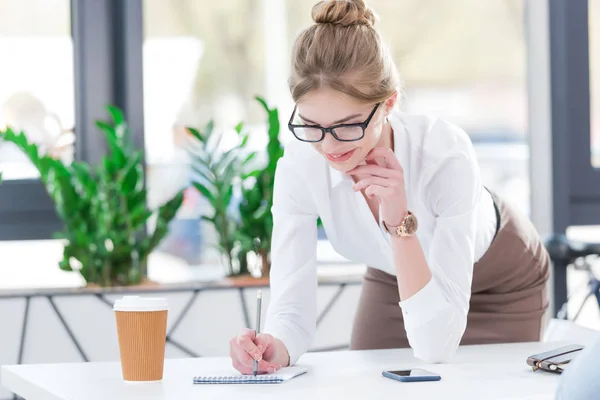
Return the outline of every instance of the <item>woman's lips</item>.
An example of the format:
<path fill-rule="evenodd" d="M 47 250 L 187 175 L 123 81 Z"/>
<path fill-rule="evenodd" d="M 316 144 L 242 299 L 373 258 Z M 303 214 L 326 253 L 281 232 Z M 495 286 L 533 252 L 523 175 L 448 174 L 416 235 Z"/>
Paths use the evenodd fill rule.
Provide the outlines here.
<path fill-rule="evenodd" d="M 353 154 L 355 150 L 356 149 L 353 149 L 349 151 L 344 153 L 325 153 L 326 157 L 329 161 L 336 162 L 342 162 L 348 160 Z"/>

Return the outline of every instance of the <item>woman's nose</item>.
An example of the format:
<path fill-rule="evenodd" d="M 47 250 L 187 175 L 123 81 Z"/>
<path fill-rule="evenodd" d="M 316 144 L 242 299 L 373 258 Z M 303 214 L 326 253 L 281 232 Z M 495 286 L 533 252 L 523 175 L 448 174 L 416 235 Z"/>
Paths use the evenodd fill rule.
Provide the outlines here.
<path fill-rule="evenodd" d="M 339 146 L 339 142 L 329 133 L 326 133 L 324 138 L 323 138 L 321 147 L 325 152 L 332 153 Z"/>

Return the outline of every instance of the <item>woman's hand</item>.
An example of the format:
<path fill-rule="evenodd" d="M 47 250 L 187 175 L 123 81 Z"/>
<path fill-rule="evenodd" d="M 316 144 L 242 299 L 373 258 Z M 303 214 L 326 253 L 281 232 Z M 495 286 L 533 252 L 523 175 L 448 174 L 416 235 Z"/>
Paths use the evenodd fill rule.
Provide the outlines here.
<path fill-rule="evenodd" d="M 408 212 L 403 170 L 394 153 L 391 149 L 380 147 L 372 149 L 366 159 L 367 165 L 360 165 L 348 171 L 347 174 L 357 176 L 358 180 L 353 187 L 355 191 L 359 191 L 364 190 L 365 195 L 369 198 L 376 197 L 380 205 L 382 218 L 388 226 L 399 226 Z"/>
<path fill-rule="evenodd" d="M 258 373 L 261 374 L 276 372 L 284 366 L 288 366 L 289 362 L 289 358 L 287 350 L 283 343 L 269 334 L 263 333 L 256 334 L 254 330 L 244 329 L 240 334 L 230 340 L 230 355 L 232 359 L 232 364 L 234 368 L 244 374 L 253 374 L 254 359 L 258 361 Z"/>

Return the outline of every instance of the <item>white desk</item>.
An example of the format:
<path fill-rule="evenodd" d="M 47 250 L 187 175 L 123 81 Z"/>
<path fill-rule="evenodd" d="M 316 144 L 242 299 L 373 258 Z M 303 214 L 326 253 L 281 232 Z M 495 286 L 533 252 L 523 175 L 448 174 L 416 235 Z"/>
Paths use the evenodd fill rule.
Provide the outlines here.
<path fill-rule="evenodd" d="M 274 385 L 194 385 L 190 381 L 194 375 L 232 368 L 229 358 L 170 359 L 166 361 L 164 379 L 161 383 L 127 384 L 122 381 L 119 363 L 87 363 L 5 366 L 1 369 L 1 383 L 8 389 L 29 400 L 103 400 L 158 399 L 180 400 L 187 399 L 279 399 L 293 400 L 322 399 L 414 399 L 552 399 L 558 382 L 558 375 L 541 372 L 532 372 L 525 362 L 528 355 L 559 347 L 562 343 L 523 343 L 506 345 L 464 346 L 460 348 L 453 364 L 426 365 L 414 359 L 410 349 L 351 352 L 309 353 L 300 359 L 299 364 L 309 367 L 309 373 L 282 384 Z M 410 368 L 418 365 L 443 376 L 440 382 L 401 383 L 382 377 L 381 370 Z"/>

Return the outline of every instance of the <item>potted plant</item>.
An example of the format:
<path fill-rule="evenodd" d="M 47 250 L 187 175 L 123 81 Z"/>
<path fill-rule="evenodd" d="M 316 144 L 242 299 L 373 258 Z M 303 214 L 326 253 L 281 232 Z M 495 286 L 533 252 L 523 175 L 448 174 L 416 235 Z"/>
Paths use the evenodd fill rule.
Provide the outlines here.
<path fill-rule="evenodd" d="M 154 213 L 146 207 L 147 192 L 144 183 L 144 174 L 141 151 L 134 148 L 130 131 L 121 111 L 115 107 L 107 107 L 113 122 L 96 121 L 96 125 L 104 133 L 109 151 L 99 165 L 91 166 L 84 162 L 74 162 L 69 165 L 41 153 L 37 146 L 29 142 L 24 133 L 17 133 L 11 130 L 0 131 L 0 139 L 13 143 L 25 153 L 40 173 L 40 178 L 54 203 L 58 215 L 64 225 L 64 229 L 54 237 L 66 240 L 62 259 L 58 265 L 65 271 L 78 271 L 89 286 L 123 286 L 140 284 L 146 281 L 146 269 L 148 256 L 166 234 L 169 222 L 174 218 L 183 200 L 183 191 L 179 192 Z M 148 221 L 155 216 L 155 227 L 151 232 L 147 232 Z"/>
<path fill-rule="evenodd" d="M 220 149 L 223 136 L 222 132 L 216 132 L 211 120 L 202 131 L 191 127 L 186 128 L 193 138 L 188 147 L 192 160 L 192 169 L 195 174 L 193 185 L 208 201 L 212 209 L 210 214 L 202 216 L 202 219 L 212 225 L 217 236 L 216 247 L 222 257 L 227 276 L 248 275 L 247 263 L 240 262 L 242 249 L 237 235 L 240 223 L 233 206 L 234 193 L 240 189 L 241 181 L 256 173 L 247 171 L 256 154 L 246 150 L 249 137 L 248 133 L 244 132 L 242 122 L 234 128 L 238 139 L 233 147 L 225 151 Z"/>
<path fill-rule="evenodd" d="M 273 203 L 273 192 L 275 173 L 278 161 L 283 155 L 284 150 L 279 138 L 280 128 L 279 117 L 277 108 L 271 108 L 262 97 L 255 97 L 267 113 L 267 124 L 268 142 L 266 155 L 267 159 L 265 167 L 245 179 L 251 180 L 251 184 L 244 184 L 242 190 L 242 200 L 239 205 L 240 225 L 238 232 L 238 239 L 246 252 L 252 252 L 256 255 L 255 259 L 258 260 L 263 277 L 269 277 L 271 260 L 270 253 L 273 224 L 271 210 Z"/>

